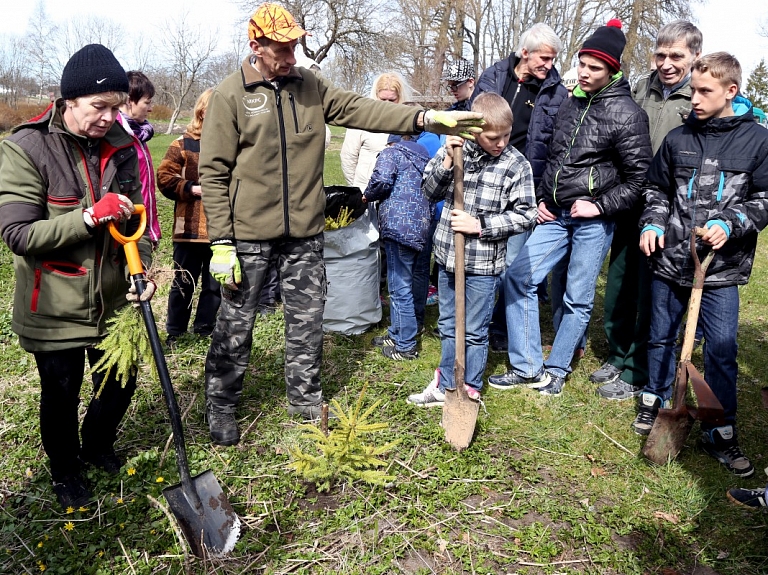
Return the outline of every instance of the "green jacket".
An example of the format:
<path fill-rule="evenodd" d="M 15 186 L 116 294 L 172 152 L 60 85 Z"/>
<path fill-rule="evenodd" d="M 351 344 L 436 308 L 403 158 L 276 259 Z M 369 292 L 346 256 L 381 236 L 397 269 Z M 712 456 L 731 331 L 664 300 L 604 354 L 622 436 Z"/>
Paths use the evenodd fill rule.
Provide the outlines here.
<path fill-rule="evenodd" d="M 371 99 L 334 87 L 324 79 L 303 68 L 293 68 L 290 74 L 274 84 L 265 80 L 246 58 L 240 70 L 226 78 L 213 92 L 206 113 L 202 136 L 199 171 L 203 193 L 202 198 L 211 241 L 226 239 L 231 240 L 264 241 L 286 237 L 305 238 L 321 233 L 325 228 L 323 177 L 326 123 L 377 132 L 414 133 L 416 116 L 420 109 Z"/>
<path fill-rule="evenodd" d="M 633 98 L 648 115 L 650 123 L 650 132 L 652 148 L 654 154 L 658 151 L 666 135 L 673 129 L 683 124 L 685 120 L 691 111 L 691 98 L 690 79 L 664 101 L 663 94 L 663 87 L 658 77 L 658 72 L 654 71 L 650 74 L 641 77 L 637 82 L 632 93 Z"/>
<path fill-rule="evenodd" d="M 30 352 L 59 350 L 86 346 L 98 342 L 106 333 L 105 323 L 126 301 L 125 296 L 129 287 L 123 248 L 111 238 L 105 225 L 90 232 L 83 221 L 82 212 L 107 193 L 123 193 L 135 203 L 142 203 L 138 164 L 132 138 L 116 123 L 102 140 L 95 141 L 74 135 L 65 129 L 62 117 L 63 101 L 59 101 L 43 115 L 14 129 L 14 133 L 0 144 L 0 234 L 13 253 L 16 284 L 13 313 L 13 329 L 19 336 L 22 347 Z M 139 242 L 140 254 L 146 266 L 151 261 L 149 241 L 145 235 Z M 138 227 L 138 216 L 122 223 L 119 228 L 124 235 Z"/>

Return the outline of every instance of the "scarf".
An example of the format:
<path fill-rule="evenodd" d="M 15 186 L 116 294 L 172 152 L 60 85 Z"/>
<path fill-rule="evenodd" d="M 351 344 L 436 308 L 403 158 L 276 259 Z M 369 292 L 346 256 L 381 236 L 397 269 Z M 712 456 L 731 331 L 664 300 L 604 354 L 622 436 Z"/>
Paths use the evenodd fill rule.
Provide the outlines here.
<path fill-rule="evenodd" d="M 147 142 L 154 136 L 154 127 L 147 121 L 141 124 L 126 115 L 124 116 L 135 136 L 142 142 Z"/>

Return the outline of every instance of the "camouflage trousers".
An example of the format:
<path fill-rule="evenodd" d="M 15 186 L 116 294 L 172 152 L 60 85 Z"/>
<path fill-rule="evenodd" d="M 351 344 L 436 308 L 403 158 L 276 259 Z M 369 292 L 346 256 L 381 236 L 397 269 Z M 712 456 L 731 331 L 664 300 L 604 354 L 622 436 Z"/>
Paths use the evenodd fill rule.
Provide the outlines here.
<path fill-rule="evenodd" d="M 323 337 L 322 323 L 326 291 L 326 282 L 323 256 L 324 236 L 320 234 L 311 238 L 247 242 L 237 241 L 237 253 L 242 272 L 242 282 L 238 291 L 221 287 L 222 301 L 205 366 L 206 396 L 208 405 L 220 411 L 233 413 L 240 400 L 244 376 L 252 348 L 252 334 L 261 292 L 269 267 L 270 260 L 277 262 L 285 317 L 285 378 L 288 401 L 294 405 L 316 405 L 322 402 L 320 379 Z"/>

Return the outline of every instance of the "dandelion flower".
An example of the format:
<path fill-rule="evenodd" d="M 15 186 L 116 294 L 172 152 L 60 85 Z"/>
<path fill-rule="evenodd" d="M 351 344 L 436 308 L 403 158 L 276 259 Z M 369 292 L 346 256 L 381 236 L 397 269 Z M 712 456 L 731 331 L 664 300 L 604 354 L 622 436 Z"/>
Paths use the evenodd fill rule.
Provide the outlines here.
<path fill-rule="evenodd" d="M 98 555 L 100 558 L 103 557 L 104 553 L 103 549 L 102 551 L 101 549 L 98 554 Z"/>
<path fill-rule="evenodd" d="M 74 513 L 74 507 L 70 506 L 68 508 L 67 506 L 66 512 L 67 514 L 71 514 Z"/>
<path fill-rule="evenodd" d="M 75 526 L 75 525 L 72 521 L 65 523 L 64 527 L 67 531 L 71 531 L 74 530 Z"/>
<path fill-rule="evenodd" d="M 120 523 L 119 525 L 120 529 L 124 529 L 125 527 L 125 523 Z"/>
<path fill-rule="evenodd" d="M 136 474 L 136 469 L 132 467 L 127 469 L 127 474 L 130 476 L 132 476 Z"/>
<path fill-rule="evenodd" d="M 121 497 L 117 499 L 117 503 L 119 504 L 123 504 L 124 503 L 124 499 Z"/>
<path fill-rule="evenodd" d="M 162 476 L 158 476 L 156 480 L 157 483 L 161 483 L 164 482 L 164 478 Z"/>
<path fill-rule="evenodd" d="M 47 569 L 46 565 L 44 563 L 40 562 L 38 566 L 40 571 L 43 572 Z"/>
<path fill-rule="evenodd" d="M 37 545 L 38 548 L 42 548 L 43 547 L 43 543 L 41 540 Z"/>
<path fill-rule="evenodd" d="M 82 506 L 78 508 L 79 513 L 80 512 L 87 512 L 88 510 L 89 509 L 83 506 Z"/>

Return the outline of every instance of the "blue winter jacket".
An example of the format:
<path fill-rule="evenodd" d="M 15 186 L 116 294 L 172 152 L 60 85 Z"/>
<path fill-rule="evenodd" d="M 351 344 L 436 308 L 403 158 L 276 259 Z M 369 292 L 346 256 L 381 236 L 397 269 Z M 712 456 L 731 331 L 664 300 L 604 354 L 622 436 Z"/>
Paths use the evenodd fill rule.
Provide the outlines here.
<path fill-rule="evenodd" d="M 368 202 L 380 201 L 379 212 L 380 233 L 384 239 L 394 241 L 421 252 L 427 241 L 431 219 L 434 213 L 434 205 L 421 193 L 421 184 L 423 171 L 430 158 L 428 151 L 423 145 L 412 141 L 401 141 L 385 148 L 380 152 L 374 170 L 364 194 Z"/>
<path fill-rule="evenodd" d="M 534 107 L 528 127 L 526 145 L 524 154 L 531 166 L 536 188 L 539 183 L 546 167 L 548 148 L 554 132 L 554 123 L 559 107 L 568 96 L 566 88 L 562 85 L 560 76 L 554 65 L 548 73 L 542 84 L 534 103 Z M 493 92 L 501 95 L 510 73 L 510 62 L 514 66 L 518 59 L 513 55 L 492 65 L 483 72 L 477 83 L 471 98 L 471 102 L 482 92 Z"/>

